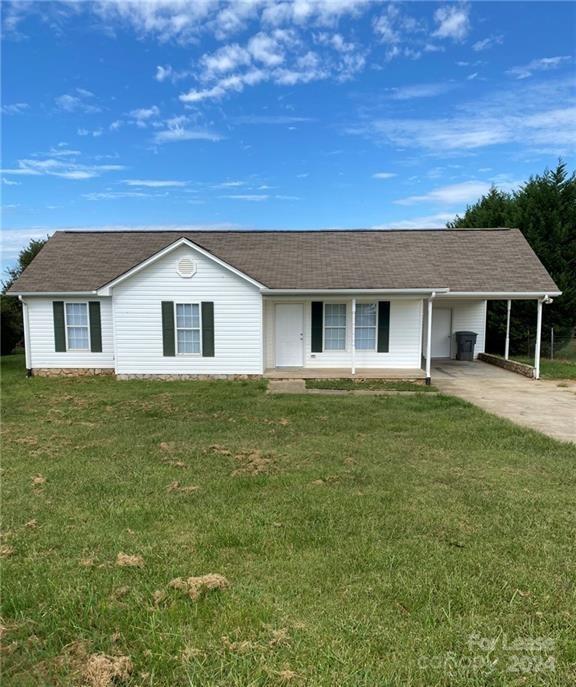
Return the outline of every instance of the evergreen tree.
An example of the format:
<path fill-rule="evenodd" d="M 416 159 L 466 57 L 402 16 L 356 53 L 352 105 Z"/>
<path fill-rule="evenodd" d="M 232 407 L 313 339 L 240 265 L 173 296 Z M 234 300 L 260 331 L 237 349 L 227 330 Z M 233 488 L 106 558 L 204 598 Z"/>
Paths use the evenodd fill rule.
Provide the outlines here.
<path fill-rule="evenodd" d="M 543 174 L 533 176 L 514 193 L 506 193 L 493 188 L 475 204 L 467 208 L 466 212 L 446 225 L 451 228 L 499 227 L 506 226 L 519 228 L 562 292 L 562 296 L 544 308 L 544 325 L 546 330 L 553 326 L 557 337 L 561 340 L 567 339 L 576 327 L 576 173 L 569 174 L 565 163 L 560 160 L 553 170 L 546 169 Z M 512 306 L 511 339 L 511 351 L 518 353 L 531 352 L 533 348 L 536 318 L 536 306 L 534 302 L 514 302 Z M 489 302 L 488 317 L 487 349 L 496 352 L 502 352 L 506 322 L 506 304 L 500 301 Z"/>
<path fill-rule="evenodd" d="M 1 340 L 0 355 L 10 354 L 23 337 L 22 310 L 20 301 L 15 296 L 5 296 L 6 292 L 38 253 L 45 244 L 48 239 L 32 239 L 24 249 L 20 251 L 16 266 L 6 269 L 8 279 L 2 283 L 2 293 L 0 297 L 0 308 Z"/>

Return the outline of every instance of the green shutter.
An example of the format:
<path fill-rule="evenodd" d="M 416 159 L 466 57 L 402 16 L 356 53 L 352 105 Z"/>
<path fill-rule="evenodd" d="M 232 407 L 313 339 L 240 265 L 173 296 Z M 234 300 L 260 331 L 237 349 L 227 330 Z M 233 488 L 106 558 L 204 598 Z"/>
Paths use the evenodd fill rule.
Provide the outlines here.
<path fill-rule="evenodd" d="M 390 301 L 378 301 L 378 325 L 377 348 L 377 352 L 389 352 L 389 339 L 390 317 Z"/>
<path fill-rule="evenodd" d="M 53 308 L 54 335 L 55 343 L 55 352 L 66 352 L 66 337 L 65 326 L 64 305 L 64 301 L 53 301 Z"/>
<path fill-rule="evenodd" d="M 311 352 L 322 352 L 323 348 L 323 302 L 316 301 L 311 303 Z"/>
<path fill-rule="evenodd" d="M 202 341 L 202 357 L 214 357 L 215 353 L 214 334 L 214 302 L 202 302 L 201 305 Z"/>
<path fill-rule="evenodd" d="M 175 336 L 174 313 L 174 304 L 170 301 L 164 301 L 161 303 L 162 313 L 163 356 L 175 356 Z"/>
<path fill-rule="evenodd" d="M 91 301 L 89 304 L 89 314 L 90 336 L 90 348 L 91 352 L 102 352 L 101 314 L 100 302 L 96 301 Z"/>

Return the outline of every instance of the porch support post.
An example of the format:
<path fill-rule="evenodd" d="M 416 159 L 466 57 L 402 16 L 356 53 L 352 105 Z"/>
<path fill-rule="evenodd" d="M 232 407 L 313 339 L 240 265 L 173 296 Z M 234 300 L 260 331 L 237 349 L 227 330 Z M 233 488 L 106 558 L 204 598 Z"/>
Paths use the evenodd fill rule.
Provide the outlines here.
<path fill-rule="evenodd" d="M 432 293 L 428 300 L 427 305 L 427 332 L 426 355 L 426 384 L 430 385 L 431 377 L 431 343 L 432 321 L 432 303 L 435 293 Z"/>
<path fill-rule="evenodd" d="M 506 328 L 505 351 L 505 360 L 509 360 L 509 353 L 510 331 L 511 307 L 511 300 L 507 300 L 507 319 Z"/>
<path fill-rule="evenodd" d="M 543 300 L 539 299 L 537 303 L 537 323 L 536 334 L 534 372 L 534 378 L 539 380 L 540 376 L 540 364 L 541 342 L 542 318 L 542 312 Z"/>
<path fill-rule="evenodd" d="M 351 327 L 352 325 L 351 336 L 351 370 L 353 376 L 356 372 L 355 367 L 355 333 L 356 311 L 356 298 L 352 298 L 352 320 Z"/>

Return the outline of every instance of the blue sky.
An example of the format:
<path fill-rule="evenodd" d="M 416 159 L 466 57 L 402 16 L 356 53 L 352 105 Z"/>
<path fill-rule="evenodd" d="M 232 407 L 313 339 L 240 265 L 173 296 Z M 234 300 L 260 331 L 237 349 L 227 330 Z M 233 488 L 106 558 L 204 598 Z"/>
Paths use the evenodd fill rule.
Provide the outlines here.
<path fill-rule="evenodd" d="M 384 3 L 361 0 L 250 0 L 233 2 L 160 0 L 107 2 L 3 2 L 2 146 L 3 264 L 8 264 L 27 241 L 58 228 L 165 228 L 175 226 L 222 228 L 440 227 L 494 184 L 507 190 L 563 157 L 573 168 L 575 140 L 574 63 L 576 4 L 567 2 Z"/>

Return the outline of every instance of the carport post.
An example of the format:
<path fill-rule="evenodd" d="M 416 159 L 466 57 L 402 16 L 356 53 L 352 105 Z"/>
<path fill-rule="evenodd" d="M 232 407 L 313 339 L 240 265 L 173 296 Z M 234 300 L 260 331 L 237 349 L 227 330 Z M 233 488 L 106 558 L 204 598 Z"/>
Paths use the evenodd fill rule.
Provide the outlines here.
<path fill-rule="evenodd" d="M 510 331 L 511 305 L 511 301 L 510 298 L 507 302 L 507 319 L 506 328 L 505 351 L 505 360 L 509 360 L 509 353 Z"/>
<path fill-rule="evenodd" d="M 537 303 L 537 323 L 536 338 L 535 349 L 534 378 L 539 380 L 540 376 L 540 363 L 541 341 L 542 319 L 542 312 L 543 300 L 539 299 Z"/>

